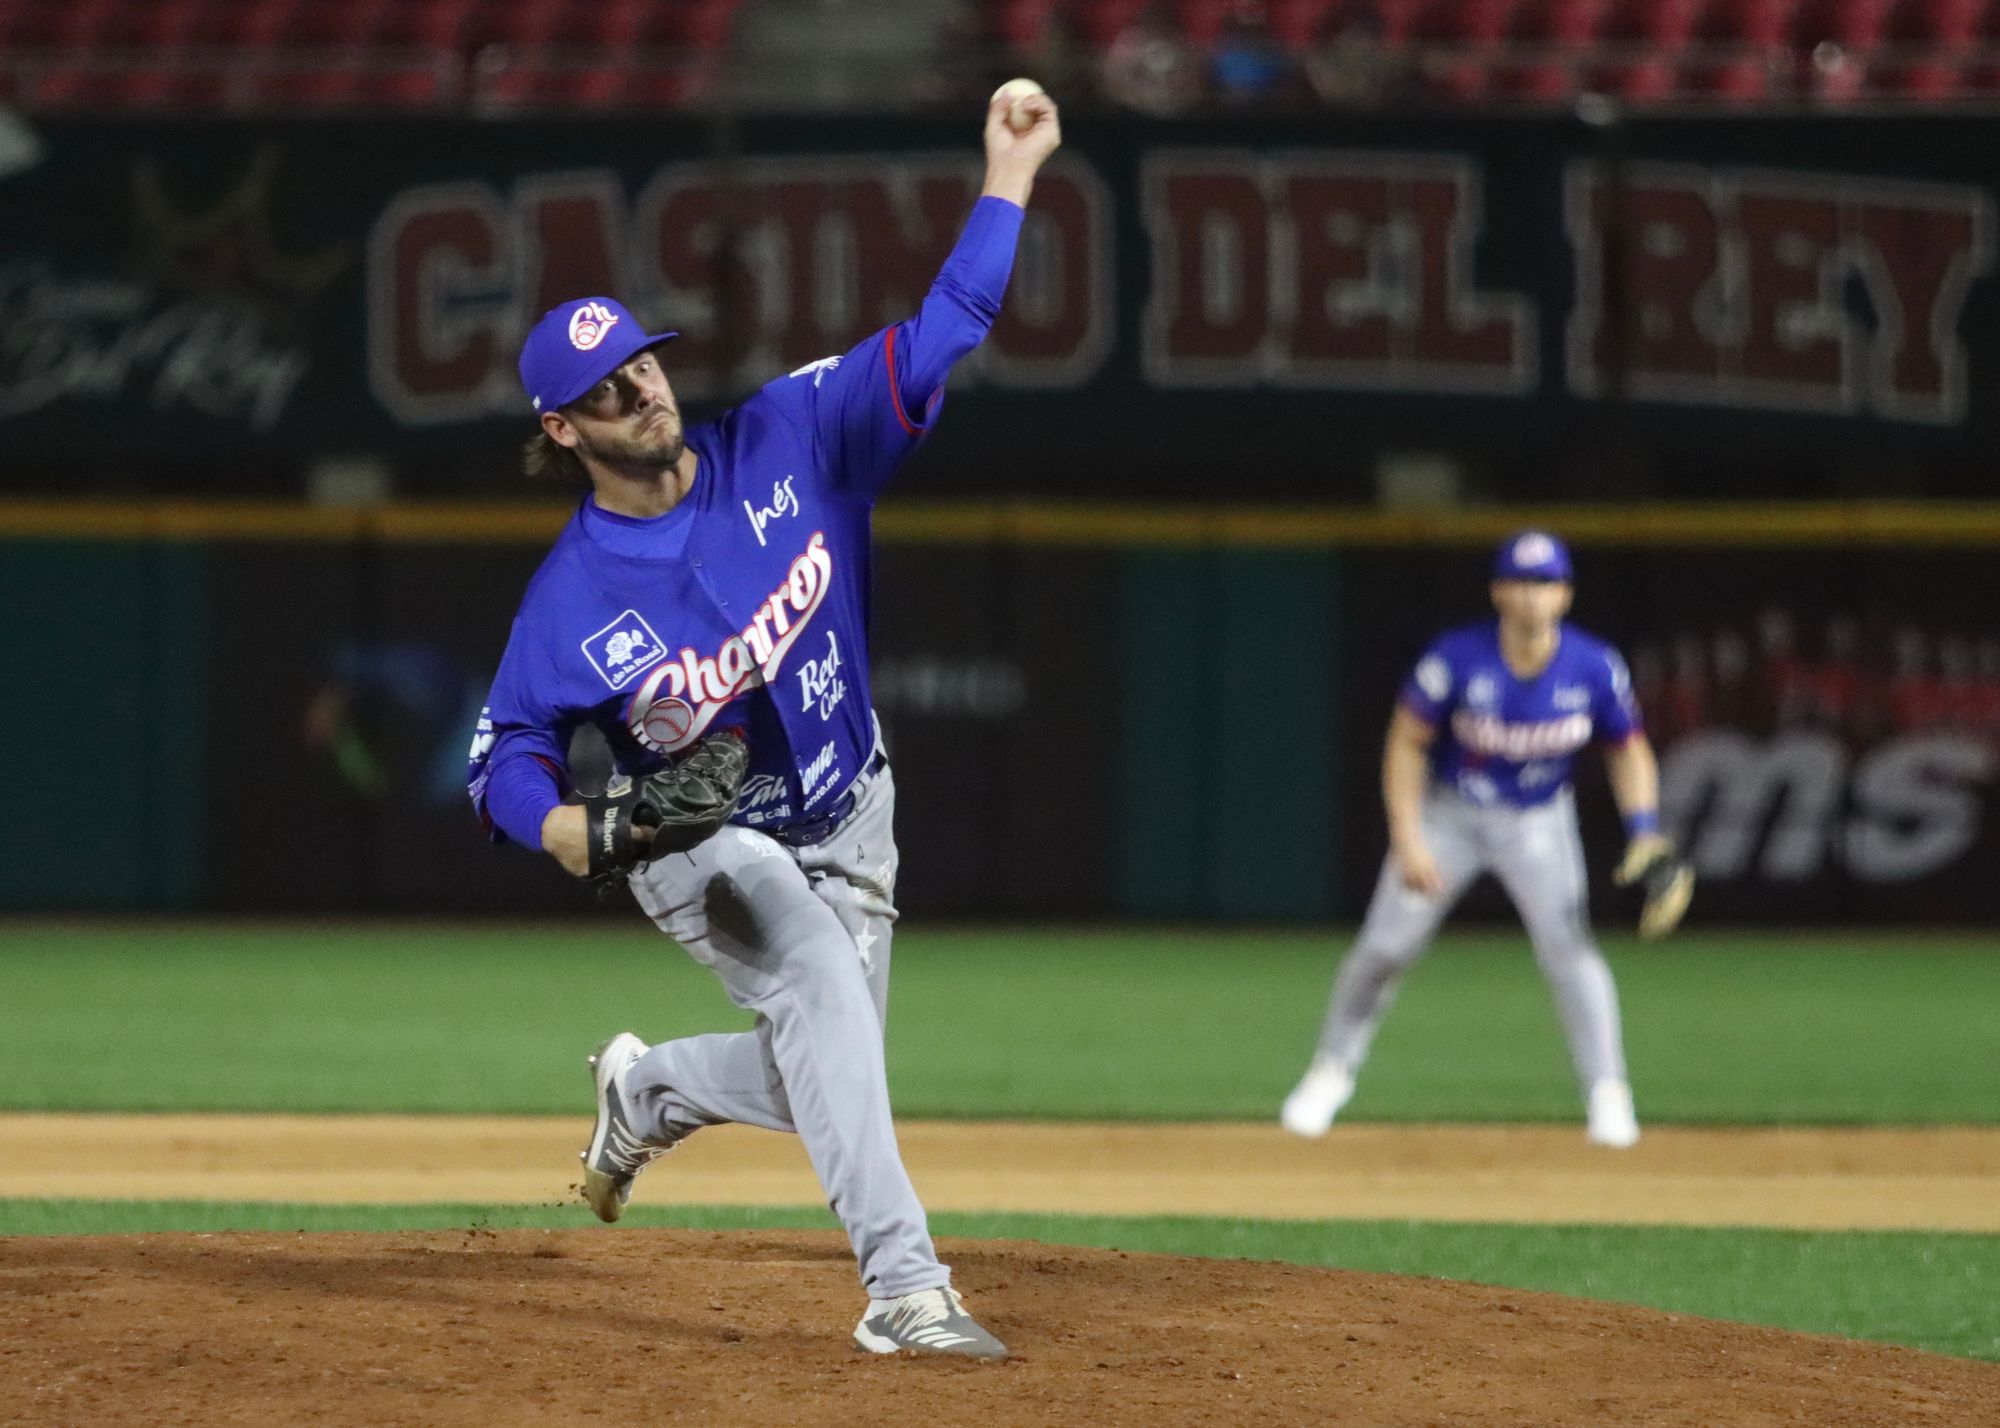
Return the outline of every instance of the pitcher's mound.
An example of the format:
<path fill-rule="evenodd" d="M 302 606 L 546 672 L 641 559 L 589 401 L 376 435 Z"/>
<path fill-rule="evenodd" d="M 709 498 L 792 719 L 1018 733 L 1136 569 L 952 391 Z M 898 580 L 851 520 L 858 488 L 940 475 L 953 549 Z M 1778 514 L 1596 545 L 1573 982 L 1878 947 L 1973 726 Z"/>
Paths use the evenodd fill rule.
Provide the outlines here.
<path fill-rule="evenodd" d="M 939 1423 L 961 1428 L 1204 1424 L 1555 1425 L 1990 1425 L 2000 1397 L 2000 1366 L 1580 1300 L 1432 1280 L 999 1242 L 945 1241 L 940 1247 L 976 1315 L 1015 1350 L 1003 1365 L 862 1355 L 847 1337 L 864 1304 L 844 1239 L 832 1233 L 712 1233 L 596 1228 L 572 1231 L 184 1235 L 0 1239 L 0 1422 L 45 1425 L 304 1423 L 499 1425 L 577 1422 L 742 1424 Z"/>

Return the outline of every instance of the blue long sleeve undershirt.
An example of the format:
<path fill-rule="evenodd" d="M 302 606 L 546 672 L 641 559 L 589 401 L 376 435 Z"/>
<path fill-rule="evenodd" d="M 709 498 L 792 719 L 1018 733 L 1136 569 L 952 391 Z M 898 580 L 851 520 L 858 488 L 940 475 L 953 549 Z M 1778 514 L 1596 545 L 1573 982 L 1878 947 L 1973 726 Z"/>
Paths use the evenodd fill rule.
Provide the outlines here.
<path fill-rule="evenodd" d="M 548 813 L 562 802 L 561 783 L 550 767 L 531 754 L 521 753 L 503 759 L 492 768 L 484 795 L 485 808 L 490 819 L 510 839 L 538 852 L 543 848 L 542 827 Z"/>
<path fill-rule="evenodd" d="M 897 387 L 906 411 L 916 415 L 943 385 L 953 365 L 978 345 L 998 317 L 1012 268 L 1024 212 L 1020 206 L 1000 197 L 979 198 L 960 236 L 915 316 L 903 324 L 907 344 L 898 351 Z"/>
<path fill-rule="evenodd" d="M 917 314 L 902 325 L 906 341 L 898 353 L 896 387 L 907 413 L 922 413 L 941 389 L 954 363 L 977 347 L 999 315 L 1024 214 L 1021 206 L 995 196 L 980 198 Z M 562 784 L 550 765 L 524 751 L 499 760 L 490 771 L 483 802 L 489 819 L 510 839 L 532 850 L 542 850 L 542 826 L 549 812 L 562 802 Z"/>

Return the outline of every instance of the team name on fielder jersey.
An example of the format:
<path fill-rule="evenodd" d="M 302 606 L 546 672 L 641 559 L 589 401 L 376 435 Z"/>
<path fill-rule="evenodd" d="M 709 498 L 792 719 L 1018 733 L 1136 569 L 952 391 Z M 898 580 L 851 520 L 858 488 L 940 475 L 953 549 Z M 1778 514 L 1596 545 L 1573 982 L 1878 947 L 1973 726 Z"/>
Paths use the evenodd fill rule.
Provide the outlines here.
<path fill-rule="evenodd" d="M 1590 741 L 1595 723 L 1588 713 L 1579 713 L 1552 720 L 1518 723 L 1505 722 L 1494 715 L 1462 707 L 1451 716 L 1451 733 L 1468 752 L 1522 763 L 1577 752 Z"/>

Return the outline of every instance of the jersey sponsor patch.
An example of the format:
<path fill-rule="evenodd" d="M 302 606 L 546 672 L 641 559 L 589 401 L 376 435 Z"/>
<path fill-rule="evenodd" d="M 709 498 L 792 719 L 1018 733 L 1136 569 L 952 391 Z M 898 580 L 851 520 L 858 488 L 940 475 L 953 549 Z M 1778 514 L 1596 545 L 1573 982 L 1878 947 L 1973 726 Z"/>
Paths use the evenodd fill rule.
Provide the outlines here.
<path fill-rule="evenodd" d="M 1450 693 L 1452 678 L 1449 666 L 1441 656 L 1433 654 L 1420 659 L 1414 673 L 1415 681 L 1424 694 L 1434 702 L 1442 702 Z"/>
<path fill-rule="evenodd" d="M 583 641 L 580 647 L 592 666 L 613 690 L 621 690 L 635 678 L 666 656 L 665 647 L 645 619 L 632 609 L 627 609 L 613 621 Z"/>

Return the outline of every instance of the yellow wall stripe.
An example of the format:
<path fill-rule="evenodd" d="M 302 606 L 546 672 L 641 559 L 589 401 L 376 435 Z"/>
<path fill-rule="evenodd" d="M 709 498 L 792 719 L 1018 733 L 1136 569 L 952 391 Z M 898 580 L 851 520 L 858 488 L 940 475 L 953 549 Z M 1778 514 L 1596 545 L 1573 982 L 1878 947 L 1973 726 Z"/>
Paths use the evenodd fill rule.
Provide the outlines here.
<path fill-rule="evenodd" d="M 1484 544 L 1527 526 L 1547 527 L 1578 544 L 1758 546 L 2000 545 L 2000 502 L 1764 504 L 1752 503 L 1626 506 L 1528 506 L 1469 510 L 1386 512 L 1319 506 L 1216 506 L 977 502 L 960 504 L 893 502 L 880 508 L 875 528 L 884 541 L 910 543 L 1164 547 L 1300 548 Z M 540 543 L 551 539 L 568 517 L 570 506 L 408 502 L 353 510 L 273 502 L 133 502 L 0 500 L 0 539 L 219 541 L 346 541 L 368 539 L 406 543 Z"/>

